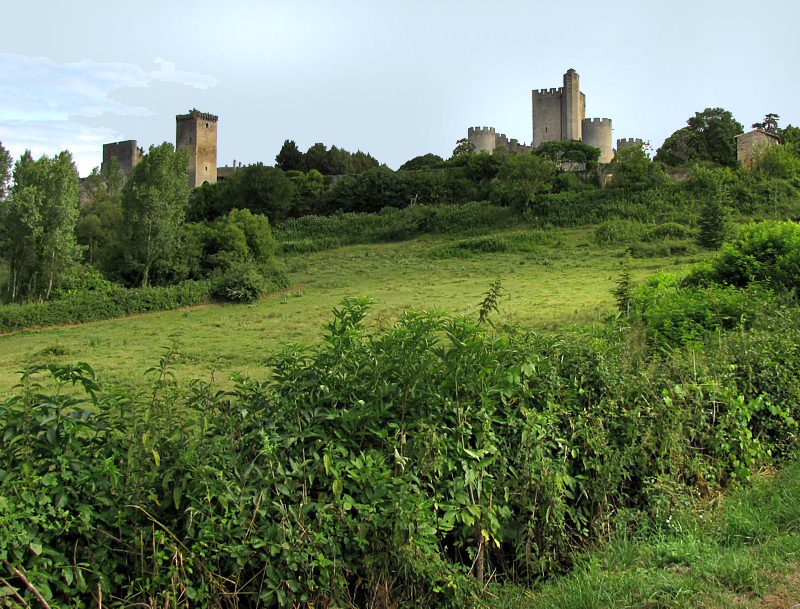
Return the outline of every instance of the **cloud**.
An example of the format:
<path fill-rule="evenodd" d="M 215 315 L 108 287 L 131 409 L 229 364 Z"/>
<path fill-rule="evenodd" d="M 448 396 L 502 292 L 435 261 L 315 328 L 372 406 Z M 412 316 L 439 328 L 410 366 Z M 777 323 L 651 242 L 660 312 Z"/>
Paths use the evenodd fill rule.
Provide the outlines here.
<path fill-rule="evenodd" d="M 136 139 L 141 129 L 164 109 L 163 99 L 156 93 L 166 85 L 175 90 L 203 90 L 215 87 L 219 83 L 213 76 L 178 70 L 174 63 L 158 58 L 154 62 L 157 67 L 149 71 L 137 65 L 121 63 L 100 63 L 90 60 L 60 64 L 46 58 L 0 53 L 0 73 L 4 74 L 0 86 L 0 141 L 16 158 L 28 147 L 36 155 L 46 153 L 52 155 L 65 148 L 74 153 L 81 175 L 86 175 L 100 160 L 102 143 L 122 139 Z"/>

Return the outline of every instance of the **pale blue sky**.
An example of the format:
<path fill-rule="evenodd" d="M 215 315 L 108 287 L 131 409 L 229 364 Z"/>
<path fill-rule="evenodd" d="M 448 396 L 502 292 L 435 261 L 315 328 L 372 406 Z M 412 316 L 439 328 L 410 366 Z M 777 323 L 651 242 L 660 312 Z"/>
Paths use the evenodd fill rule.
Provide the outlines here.
<path fill-rule="evenodd" d="M 317 142 L 368 152 L 394 169 L 412 157 L 430 152 L 448 157 L 469 126 L 489 126 L 527 143 L 531 138 L 531 89 L 560 87 L 562 74 L 571 67 L 578 71 L 587 101 L 587 116 L 612 118 L 615 138 L 641 137 L 657 147 L 697 111 L 721 105 L 746 127 L 770 112 L 781 114 L 781 126 L 800 123 L 796 30 L 800 9 L 798 2 L 627 1 L 615 2 L 407 1 L 272 2 L 143 1 L 122 3 L 94 0 L 81 2 L 0 0 L 0 140 L 17 158 L 26 147 L 37 156 L 71 149 L 83 176 L 100 163 L 102 143 L 135 138 L 143 147 L 175 139 L 174 116 L 194 108 L 219 115 L 218 164 L 263 162 L 271 165 L 285 139 L 294 139 L 303 151 Z"/>

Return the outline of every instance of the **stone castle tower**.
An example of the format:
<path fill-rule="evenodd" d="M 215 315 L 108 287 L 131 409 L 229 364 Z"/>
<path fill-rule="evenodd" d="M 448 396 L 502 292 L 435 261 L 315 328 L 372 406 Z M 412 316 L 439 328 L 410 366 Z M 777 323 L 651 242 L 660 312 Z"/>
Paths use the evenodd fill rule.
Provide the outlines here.
<path fill-rule="evenodd" d="M 585 119 L 586 99 L 579 86 L 579 76 L 574 69 L 570 69 L 563 75 L 563 87 L 537 90 L 532 90 L 532 148 L 536 149 L 546 142 L 565 140 L 580 141 L 600 149 L 600 163 L 606 163 L 613 159 L 612 138 L 612 124 L 610 118 Z"/>
<path fill-rule="evenodd" d="M 189 114 L 176 116 L 176 149 L 188 151 L 190 158 L 188 170 L 188 178 L 190 187 L 194 188 L 207 182 L 213 184 L 217 182 L 217 116 L 193 109 Z"/>
<path fill-rule="evenodd" d="M 101 172 L 105 175 L 109 169 L 112 159 L 116 159 L 124 182 L 132 171 L 135 166 L 143 157 L 144 153 L 143 149 L 138 147 L 136 140 L 128 140 L 118 142 L 103 144 L 103 158 L 101 166 Z"/>

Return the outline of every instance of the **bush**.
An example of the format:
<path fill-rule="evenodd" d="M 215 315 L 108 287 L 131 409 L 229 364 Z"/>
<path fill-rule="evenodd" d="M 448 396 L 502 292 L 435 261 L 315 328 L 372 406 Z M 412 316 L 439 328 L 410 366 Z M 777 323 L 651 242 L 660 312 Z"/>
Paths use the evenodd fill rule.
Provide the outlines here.
<path fill-rule="evenodd" d="M 212 284 L 207 281 L 188 281 L 181 284 L 167 287 L 125 288 L 114 286 L 106 291 L 83 291 L 70 293 L 59 299 L 42 302 L 0 306 L 0 332 L 8 332 L 26 327 L 58 325 L 108 319 L 134 314 L 173 309 L 184 306 L 189 306 L 209 301 L 212 296 Z"/>
<path fill-rule="evenodd" d="M 163 393 L 173 353 L 167 352 L 154 369 L 154 391 L 142 397 L 101 392 L 87 364 L 27 369 L 15 394 L 0 404 L 0 558 L 21 567 L 51 605 L 72 609 L 96 605 L 96 591 L 123 604 L 147 602 L 205 607 L 376 606 L 457 608 L 485 604 L 483 576 L 529 584 L 568 567 L 574 555 L 607 537 L 615 513 L 641 511 L 662 523 L 676 505 L 733 479 L 745 481 L 772 456 L 782 457 L 795 441 L 800 400 L 800 368 L 796 365 L 800 312 L 765 307 L 753 332 L 721 333 L 717 344 L 689 359 L 681 351 L 650 360 L 645 371 L 626 358 L 627 339 L 613 326 L 603 336 L 492 335 L 465 318 L 409 311 L 395 326 L 377 331 L 364 325 L 368 302 L 348 299 L 336 310 L 318 347 L 290 346 L 272 359 L 272 375 L 267 382 L 240 380 L 233 391 L 223 393 L 199 382 Z M 41 393 L 41 373 L 60 383 L 51 396 Z M 666 278 L 658 284 L 673 291 L 677 280 Z M 27 593 L 20 580 L 10 579 L 21 595 Z"/>
<path fill-rule="evenodd" d="M 308 216 L 292 220 L 274 228 L 273 232 L 283 253 L 300 253 L 323 250 L 350 244 L 386 242 L 408 239 L 425 234 L 450 234 L 487 232 L 508 220 L 510 211 L 493 206 L 487 202 L 473 202 L 462 205 L 449 205 L 433 206 L 413 205 L 404 209 L 384 208 L 378 213 L 339 213 L 329 216 Z"/>
<path fill-rule="evenodd" d="M 711 263 L 711 271 L 706 267 L 690 275 L 687 281 L 696 284 L 711 281 L 720 284 L 744 287 L 752 283 L 763 283 L 774 289 L 782 289 L 796 291 L 800 284 L 800 226 L 793 222 L 765 222 L 751 224 L 741 228 L 737 239 L 731 243 L 726 245 Z M 702 278 L 696 275 L 702 272 Z"/>
<path fill-rule="evenodd" d="M 747 323 L 749 311 L 748 302 L 750 295 L 732 287 L 711 286 L 704 288 L 680 287 L 680 282 L 676 276 L 662 274 L 651 279 L 635 291 L 633 299 L 633 308 L 636 314 L 645 324 L 648 343 L 656 349 L 677 349 L 689 345 L 699 346 L 703 343 L 710 332 L 730 329 Z"/>
<path fill-rule="evenodd" d="M 461 240 L 429 249 L 428 255 L 433 258 L 461 258 L 468 257 L 475 253 L 521 253 L 538 251 L 540 246 L 552 242 L 552 237 L 544 231 L 538 230 L 532 230 L 524 232 L 512 233 L 502 235 L 493 235 Z"/>
<path fill-rule="evenodd" d="M 213 280 L 212 292 L 215 297 L 232 302 L 255 302 L 265 295 L 279 289 L 283 289 L 289 287 L 287 278 L 281 273 L 273 270 L 265 270 L 251 261 L 243 261 L 233 264 L 227 268 L 218 270 Z"/>
<path fill-rule="evenodd" d="M 595 229 L 594 238 L 595 243 L 602 245 L 610 244 L 629 243 L 637 241 L 644 235 L 646 230 L 644 225 L 640 222 L 620 219 L 612 219 L 604 222 Z"/>

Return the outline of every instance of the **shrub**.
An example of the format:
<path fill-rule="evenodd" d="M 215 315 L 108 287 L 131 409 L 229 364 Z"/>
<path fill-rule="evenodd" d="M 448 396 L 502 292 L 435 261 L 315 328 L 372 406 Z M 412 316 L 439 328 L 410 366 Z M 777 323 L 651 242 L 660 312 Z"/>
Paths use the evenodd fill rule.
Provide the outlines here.
<path fill-rule="evenodd" d="M 740 287 L 744 287 L 754 282 L 763 283 L 775 289 L 796 290 L 800 285 L 800 226 L 793 222 L 764 222 L 751 224 L 741 228 L 737 239 L 731 243 L 726 245 L 711 263 L 711 273 L 706 267 L 695 273 L 703 273 L 702 278 L 693 274 L 686 280 L 697 284 L 711 280 L 717 283 Z"/>
<path fill-rule="evenodd" d="M 232 302 L 254 302 L 270 292 L 288 287 L 288 281 L 282 273 L 274 270 L 266 270 L 251 261 L 242 261 L 232 265 L 227 268 L 218 270 L 213 280 L 212 292 L 215 297 Z"/>
<path fill-rule="evenodd" d="M 59 325 L 115 318 L 133 314 L 173 309 L 184 306 L 189 306 L 209 301 L 212 295 L 211 283 L 207 281 L 189 281 L 168 287 L 124 288 L 115 285 L 106 291 L 83 291 L 70 293 L 59 299 L 42 302 L 0 306 L 0 332 L 8 332 L 26 327 L 39 326 Z"/>

